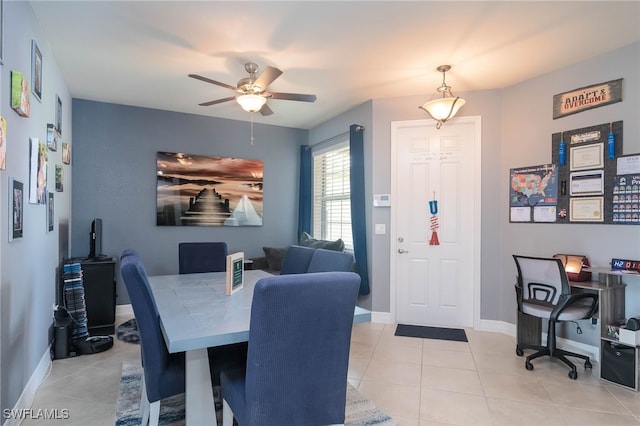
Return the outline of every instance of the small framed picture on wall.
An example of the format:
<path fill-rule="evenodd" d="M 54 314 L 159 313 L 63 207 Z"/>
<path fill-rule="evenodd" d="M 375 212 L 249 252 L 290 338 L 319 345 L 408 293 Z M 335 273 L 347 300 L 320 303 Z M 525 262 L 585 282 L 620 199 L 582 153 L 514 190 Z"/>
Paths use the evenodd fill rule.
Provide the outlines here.
<path fill-rule="evenodd" d="M 22 238 L 23 234 L 23 206 L 24 196 L 23 185 L 21 182 L 17 181 L 10 177 L 8 180 L 9 184 L 9 204 L 10 208 L 9 217 L 10 217 L 8 234 L 10 242 L 18 238 Z"/>
<path fill-rule="evenodd" d="M 35 41 L 36 40 L 32 40 L 32 57 L 31 72 L 32 88 L 32 92 L 37 99 L 41 102 L 42 92 L 42 66 L 43 62 L 42 58 L 42 54 Z"/>
<path fill-rule="evenodd" d="M 61 99 L 57 94 L 56 99 L 56 128 L 59 135 L 62 135 L 62 101 Z"/>

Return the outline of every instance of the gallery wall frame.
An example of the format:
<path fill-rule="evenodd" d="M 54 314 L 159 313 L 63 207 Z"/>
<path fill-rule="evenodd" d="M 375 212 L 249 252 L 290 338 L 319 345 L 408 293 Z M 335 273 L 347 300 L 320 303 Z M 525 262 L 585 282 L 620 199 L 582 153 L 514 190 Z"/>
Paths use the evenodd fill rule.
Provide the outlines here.
<path fill-rule="evenodd" d="M 47 231 L 50 232 L 54 230 L 54 195 L 52 192 L 48 192 L 47 203 Z"/>
<path fill-rule="evenodd" d="M 62 133 L 62 101 L 59 95 L 56 95 L 56 107 L 55 111 L 56 111 L 55 117 L 56 121 L 56 130 L 61 137 Z"/>
<path fill-rule="evenodd" d="M 9 196 L 9 200 L 8 205 L 10 210 L 9 217 L 13 219 L 8 221 L 9 227 L 8 231 L 9 243 L 16 239 L 23 237 L 23 227 L 24 191 L 24 187 L 22 182 L 16 180 L 11 177 L 8 178 L 9 190 L 8 192 Z"/>
<path fill-rule="evenodd" d="M 4 62 L 4 0 L 0 0 L 0 64 L 1 66 Z"/>
<path fill-rule="evenodd" d="M 157 152 L 156 191 L 157 198 L 156 211 L 156 226 L 262 226 L 263 202 L 263 184 L 264 162 L 259 160 L 198 155 L 183 153 Z"/>
<path fill-rule="evenodd" d="M 32 92 L 38 101 L 41 101 L 42 95 L 42 71 L 43 61 L 42 54 L 35 40 L 32 40 L 31 48 L 32 52 L 31 74 L 32 88 Z"/>

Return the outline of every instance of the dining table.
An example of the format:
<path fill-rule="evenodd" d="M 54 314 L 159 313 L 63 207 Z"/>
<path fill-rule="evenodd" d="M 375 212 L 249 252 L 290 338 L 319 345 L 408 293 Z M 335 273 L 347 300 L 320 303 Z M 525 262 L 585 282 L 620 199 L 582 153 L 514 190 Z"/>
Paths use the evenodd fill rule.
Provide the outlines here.
<path fill-rule="evenodd" d="M 225 272 L 149 276 L 149 281 L 158 310 L 161 329 L 169 352 L 174 353 L 185 352 L 185 418 L 187 426 L 217 425 L 207 348 L 248 341 L 254 285 L 260 280 L 274 275 L 261 270 L 245 270 L 243 276 L 243 287 L 231 295 L 226 295 L 226 285 L 227 277 Z M 369 310 L 356 306 L 354 313 L 354 324 L 371 321 L 371 314 Z"/>

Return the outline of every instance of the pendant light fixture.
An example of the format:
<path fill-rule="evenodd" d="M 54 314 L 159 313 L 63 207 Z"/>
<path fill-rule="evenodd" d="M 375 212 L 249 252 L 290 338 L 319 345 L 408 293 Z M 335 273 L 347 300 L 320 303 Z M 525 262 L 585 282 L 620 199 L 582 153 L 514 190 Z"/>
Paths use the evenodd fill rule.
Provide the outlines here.
<path fill-rule="evenodd" d="M 452 94 L 450 86 L 446 85 L 445 78 L 445 73 L 451 69 L 451 65 L 442 65 L 437 68 L 437 71 L 442 72 L 443 76 L 442 85 L 436 89 L 443 96 L 430 100 L 419 107 L 427 112 L 433 119 L 437 121 L 436 128 L 439 129 L 446 121 L 455 116 L 459 109 L 464 105 L 466 101 L 460 97 L 456 97 Z"/>

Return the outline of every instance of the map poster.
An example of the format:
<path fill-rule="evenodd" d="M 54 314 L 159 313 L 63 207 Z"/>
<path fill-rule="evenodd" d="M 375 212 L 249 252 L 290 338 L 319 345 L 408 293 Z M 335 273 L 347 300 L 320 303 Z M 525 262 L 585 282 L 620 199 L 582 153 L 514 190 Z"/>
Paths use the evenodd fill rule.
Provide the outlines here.
<path fill-rule="evenodd" d="M 543 206 L 556 206 L 558 201 L 558 170 L 555 164 L 544 165 L 513 169 L 510 170 L 510 207 Z"/>

